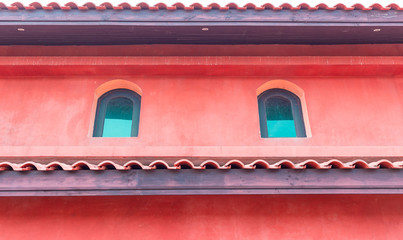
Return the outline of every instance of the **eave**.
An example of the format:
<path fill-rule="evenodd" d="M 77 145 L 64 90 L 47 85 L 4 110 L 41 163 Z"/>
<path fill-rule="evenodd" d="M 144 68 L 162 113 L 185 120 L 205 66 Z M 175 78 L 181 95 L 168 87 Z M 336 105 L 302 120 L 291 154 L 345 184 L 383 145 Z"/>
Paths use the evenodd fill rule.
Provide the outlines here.
<path fill-rule="evenodd" d="M 185 170 L 136 170 L 120 171 L 116 170 L 100 171 L 60 171 L 42 172 L 38 171 L 20 172 L 8 171 L 0 173 L 0 196 L 77 196 L 100 195 L 196 195 L 251 194 L 403 194 L 403 171 L 394 169 L 380 169 L 376 170 L 360 169 L 345 170 L 341 169 L 321 170 L 308 169 L 302 170 L 283 169 L 279 170 L 258 169 L 252 170 L 237 169 L 225 170 L 197 170 L 187 169 Z"/>
<path fill-rule="evenodd" d="M 149 9 L 137 10 L 123 8 L 119 10 L 106 8 L 102 10 L 92 9 L 83 10 L 70 8 L 69 10 L 55 9 L 51 10 L 39 9 L 27 10 L 18 8 L 14 10 L 0 10 L 0 45 L 112 45 L 145 44 L 364 44 L 387 43 L 403 43 L 403 11 L 390 8 L 381 10 L 376 9 L 366 10 L 359 9 L 349 10 L 336 8 L 332 10 L 322 9 L 311 10 L 302 8 L 298 9 L 286 8 L 281 10 L 267 9 L 258 10 L 254 9 L 233 9 L 229 8 L 224 11 L 219 9 L 212 8 L 208 10 L 198 9 L 189 10 L 181 9 L 172 10 L 164 9 L 158 11 Z"/>

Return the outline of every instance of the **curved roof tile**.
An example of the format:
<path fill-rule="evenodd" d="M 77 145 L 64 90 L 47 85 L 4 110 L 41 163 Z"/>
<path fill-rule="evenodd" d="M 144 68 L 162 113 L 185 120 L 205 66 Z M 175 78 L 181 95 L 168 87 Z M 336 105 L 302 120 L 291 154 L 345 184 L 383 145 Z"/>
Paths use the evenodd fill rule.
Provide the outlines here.
<path fill-rule="evenodd" d="M 272 165 L 270 165 L 270 168 L 276 169 L 285 168 L 295 169 L 296 167 L 292 161 L 285 159 L 286 160 L 282 160 Z M 304 168 L 305 167 L 297 166 L 300 168 Z"/>
<path fill-rule="evenodd" d="M 251 168 L 240 161 L 238 160 L 233 159 L 235 160 L 231 160 L 227 162 L 224 166 L 226 168 L 228 168 L 233 169 L 231 168 L 238 169 L 247 169 Z"/>
<path fill-rule="evenodd" d="M 106 160 L 108 161 L 104 161 L 99 164 L 98 165 L 99 169 L 101 170 L 110 169 L 121 170 L 125 170 L 125 167 L 121 165 L 117 164 L 112 161 Z"/>
<path fill-rule="evenodd" d="M 89 163 L 85 161 L 79 161 L 73 164 L 72 165 L 72 170 L 99 170 L 99 167 L 96 165 Z"/>
<path fill-rule="evenodd" d="M 162 160 L 156 160 L 151 163 L 150 163 L 149 167 L 152 169 L 176 169 L 176 167 L 170 167 L 168 163 Z"/>
<path fill-rule="evenodd" d="M 123 166 L 125 170 L 134 169 L 152 169 L 148 166 L 146 166 L 139 162 L 140 161 L 133 160 L 132 161 L 126 162 Z"/>
<path fill-rule="evenodd" d="M 38 2 L 32 2 L 31 4 L 25 5 L 21 2 L 15 2 L 11 4 L 0 2 L 0 9 L 6 9 L 11 11 L 24 10 L 59 10 L 68 11 L 74 9 L 85 11 L 90 10 L 96 10 L 100 11 L 109 10 L 114 10 L 118 11 L 126 9 L 137 10 L 149 10 L 153 11 L 160 10 L 166 10 L 170 11 L 179 10 L 185 10 L 189 11 L 196 10 L 216 10 L 225 11 L 230 9 L 243 10 L 303 10 L 309 10 L 313 11 L 318 10 L 347 10 L 345 11 L 358 10 L 366 11 L 375 10 L 381 10 L 385 11 L 390 10 L 403 10 L 403 5 L 402 7 L 397 4 L 392 4 L 384 6 L 379 3 L 375 3 L 367 7 L 359 3 L 350 6 L 340 3 L 333 6 L 329 6 L 324 3 L 322 3 L 312 6 L 306 3 L 302 3 L 298 5 L 293 5 L 288 3 L 284 3 L 278 6 L 268 3 L 259 6 L 252 3 L 248 3 L 243 5 L 239 5 L 235 3 L 229 3 L 225 5 L 221 5 L 217 3 L 212 3 L 208 5 L 203 5 L 199 3 L 195 3 L 188 5 L 180 2 L 170 5 L 161 2 L 154 5 L 150 5 L 146 2 L 142 2 L 135 4 L 131 4 L 124 2 L 114 6 L 111 2 L 105 2 L 101 4 L 97 4 L 90 2 L 80 5 L 73 2 L 68 2 L 63 5 L 55 2 L 52 2 L 48 4 L 42 4 Z"/>
<path fill-rule="evenodd" d="M 199 168 L 199 169 L 202 167 L 197 167 L 190 161 L 186 159 L 182 159 L 180 160 L 179 160 L 174 163 L 174 167 L 176 167 L 178 169 L 194 169 Z"/>
<path fill-rule="evenodd" d="M 259 160 L 256 160 L 249 164 L 249 167 L 254 169 L 259 168 L 268 169 L 270 168 L 270 164 L 268 162 L 261 159 L 257 159 Z"/>
<path fill-rule="evenodd" d="M 350 169 L 348 168 L 353 168 L 352 166 L 344 164 L 344 163 L 339 160 L 335 159 L 331 159 L 333 160 L 330 160 L 321 164 L 324 166 L 327 166 L 329 168 L 345 168 Z"/>
<path fill-rule="evenodd" d="M 50 171 L 55 170 L 67 170 L 69 171 L 73 170 L 72 166 L 64 163 L 56 162 L 52 162 L 46 165 L 46 169 Z"/>
<path fill-rule="evenodd" d="M 215 169 L 219 169 L 220 167 L 220 165 L 215 161 L 211 160 L 207 160 L 202 163 L 200 165 L 202 169 L 209 168 Z"/>
<path fill-rule="evenodd" d="M 325 162 L 321 162 L 316 160 L 310 159 L 300 162 L 294 162 L 290 160 L 284 159 L 271 164 L 267 160 L 258 159 L 249 163 L 244 162 L 236 159 L 230 160 L 221 165 L 217 161 L 211 160 L 207 160 L 197 165 L 190 160 L 186 159 L 181 159 L 174 162 L 172 166 L 166 161 L 162 160 L 156 160 L 147 165 L 140 162 L 142 161 L 132 160 L 127 162 L 122 165 L 110 160 L 104 161 L 97 164 L 93 164 L 86 161 L 78 161 L 72 164 L 68 164 L 59 162 L 51 162 L 47 164 L 38 163 L 33 161 L 29 161 L 21 163 L 0 162 L 0 171 L 31 171 L 35 170 L 40 171 L 47 171 L 62 170 L 66 171 L 79 170 L 103 170 L 112 169 L 121 170 L 140 169 L 144 170 L 161 169 L 235 169 L 254 169 L 258 168 L 269 169 L 304 169 L 308 168 L 319 169 L 327 169 L 332 168 L 343 169 L 360 168 L 377 169 L 382 168 L 403 169 L 403 161 L 397 161 L 393 162 L 387 159 L 382 159 L 377 161 L 369 162 L 359 159 L 348 162 L 343 162 L 337 159 L 329 160 Z"/>
<path fill-rule="evenodd" d="M 306 161 L 299 163 L 295 165 L 295 168 L 301 169 L 308 168 L 321 169 L 321 168 L 323 169 L 330 168 L 326 165 L 322 165 L 317 162 L 318 161 L 312 160 L 306 160 Z"/>

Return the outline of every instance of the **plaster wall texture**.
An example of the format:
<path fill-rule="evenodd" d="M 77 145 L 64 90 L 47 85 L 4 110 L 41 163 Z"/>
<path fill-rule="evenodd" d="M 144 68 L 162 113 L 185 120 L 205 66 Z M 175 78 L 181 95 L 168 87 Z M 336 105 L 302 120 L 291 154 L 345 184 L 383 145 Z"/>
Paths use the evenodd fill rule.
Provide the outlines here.
<path fill-rule="evenodd" d="M 227 45 L 224 47 L 221 45 L 196 45 L 188 44 L 184 45 L 170 44 L 151 44 L 147 45 L 128 45 L 122 46 L 118 45 L 84 46 L 50 46 L 2 45 L 0 47 L 0 56 L 401 56 L 403 53 L 403 44 L 361 44 L 339 45 L 291 45 L 293 44 L 281 45 L 272 44 L 270 45 Z"/>
<path fill-rule="evenodd" d="M 0 79 L 0 101 L 3 105 L 0 109 L 0 148 L 3 152 L 2 156 L 13 155 L 17 152 L 22 155 L 39 154 L 45 149 L 49 155 L 131 155 L 169 155 L 176 151 L 176 156 L 185 155 L 225 155 L 234 150 L 235 155 L 250 156 L 252 150 L 256 156 L 266 154 L 268 148 L 273 154 L 282 156 L 312 154 L 319 156 L 343 148 L 346 154 L 357 155 L 364 152 L 371 156 L 382 156 L 382 152 L 376 152 L 377 147 L 386 151 L 384 155 L 399 156 L 403 139 L 403 78 L 388 77 L 288 77 L 284 79 L 299 86 L 305 93 L 309 121 L 313 136 L 309 138 L 290 138 L 264 139 L 260 138 L 256 90 L 267 81 L 282 78 L 277 77 L 181 76 L 118 76 L 138 85 L 142 90 L 139 137 L 133 138 L 91 138 L 92 112 L 95 102 L 95 91 L 102 84 L 117 77 L 111 76 L 76 76 L 42 77 L 17 77 Z M 221 146 L 225 150 L 218 150 Z"/>
<path fill-rule="evenodd" d="M 255 239 L 361 239 L 393 240 L 400 239 L 403 234 L 403 204 L 403 196 L 399 195 L 273 195 L 224 196 L 154 196 L 68 197 L 34 197 L 30 198 L 4 197 L 0 198 L 2 213 L 0 217 L 0 239 L 40 239 L 44 240 L 79 239 L 93 240 L 116 239 L 236 239 L 244 240 Z"/>

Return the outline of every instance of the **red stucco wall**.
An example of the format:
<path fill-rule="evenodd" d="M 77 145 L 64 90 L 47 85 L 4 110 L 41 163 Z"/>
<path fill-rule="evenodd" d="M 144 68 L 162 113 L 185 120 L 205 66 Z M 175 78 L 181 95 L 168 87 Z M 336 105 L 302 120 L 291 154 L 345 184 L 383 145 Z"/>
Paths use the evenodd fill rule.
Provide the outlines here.
<path fill-rule="evenodd" d="M 261 76 L 255 77 L 213 76 L 91 76 L 67 76 L 51 77 L 43 76 L 21 77 L 0 77 L 0 101 L 2 105 L 0 109 L 0 149 L 4 155 L 76 155 L 80 156 L 115 155 L 160 155 L 165 156 L 174 155 L 227 156 L 231 153 L 235 156 L 278 156 L 336 156 L 340 155 L 365 156 L 399 156 L 403 139 L 403 79 L 394 77 L 302 77 L 279 77 Z M 264 83 L 273 79 L 284 79 L 295 83 L 305 91 L 307 106 L 312 134 L 312 138 L 260 139 L 257 106 L 256 89 Z M 132 81 L 141 87 L 143 92 L 140 118 L 139 137 L 122 139 L 90 137 L 91 111 L 94 101 L 95 88 L 108 81 L 117 78 Z"/>
<path fill-rule="evenodd" d="M 302 66 L 295 68 L 268 66 L 269 71 L 263 74 L 249 66 L 210 70 L 210 66 L 202 68 L 165 66 L 164 71 L 170 75 L 158 75 L 159 66 L 149 66 L 142 72 L 140 67 L 133 69 L 129 66 L 104 68 L 82 67 L 78 58 L 76 66 L 43 66 L 33 64 L 26 68 L 18 65 L 10 67 L 3 58 L 0 64 L 0 157 L 24 162 L 31 157 L 50 157 L 35 160 L 49 162 L 56 156 L 75 156 L 81 159 L 97 157 L 147 157 L 145 161 L 167 156 L 176 159 L 180 157 L 237 157 L 281 158 L 292 157 L 398 157 L 403 156 L 403 79 L 399 67 L 382 69 L 375 64 L 354 73 L 354 67 L 328 66 L 320 71 Z M 0 239 L 213 239 L 400 239 L 403 234 L 403 195 L 254 195 L 240 196 L 150 196 L 70 197 L 0 197 Z M 312 134 L 312 138 L 260 139 L 256 91 L 259 86 L 272 79 L 285 79 L 304 89 Z M 142 100 L 138 138 L 92 138 L 90 126 L 95 91 L 101 84 L 114 79 L 122 79 L 134 82 L 142 89 Z M 314 55 L 335 55 L 341 48 L 288 46 L 284 52 L 276 46 L 268 48 L 266 54 L 287 55 L 297 50 Z M 73 48 L 70 54 L 95 55 L 134 52 L 139 49 L 114 46 L 105 52 L 101 49 Z M 0 47 L 0 53 L 11 55 L 39 55 L 44 48 L 25 47 L 21 48 Z M 360 55 L 366 52 L 367 46 L 349 46 L 344 54 Z M 56 46 L 43 55 L 69 55 L 69 51 Z M 387 46 L 387 55 L 393 55 L 402 50 L 401 46 Z M 245 47 L 231 47 L 245 55 L 249 52 Z M 160 53 L 148 47 L 139 54 Z M 372 55 L 379 55 L 382 51 L 378 46 L 370 51 Z M 264 48 L 253 46 L 254 55 L 259 55 Z M 194 55 L 194 50 L 187 46 L 187 55 Z M 236 71 L 244 71 L 246 76 L 237 76 Z M 207 53 L 214 53 L 217 47 L 208 49 Z M 93 58 L 102 63 L 103 56 Z M 187 74 L 181 75 L 179 70 L 184 68 Z M 229 54 L 227 49 L 217 55 Z M 19 62 L 29 61 L 22 56 Z M 205 54 L 198 50 L 196 56 Z"/>
<path fill-rule="evenodd" d="M 341 195 L 296 195 L 264 196 L 252 195 L 250 196 L 148 196 L 126 197 L 74 197 L 0 198 L 2 213 L 0 217 L 0 239 L 41 239 L 45 240 L 68 239 L 84 239 L 88 240 L 119 239 L 236 239 L 242 240 L 253 239 L 351 239 L 384 240 L 400 239 L 403 234 L 403 195 L 357 195 L 353 196 Z"/>

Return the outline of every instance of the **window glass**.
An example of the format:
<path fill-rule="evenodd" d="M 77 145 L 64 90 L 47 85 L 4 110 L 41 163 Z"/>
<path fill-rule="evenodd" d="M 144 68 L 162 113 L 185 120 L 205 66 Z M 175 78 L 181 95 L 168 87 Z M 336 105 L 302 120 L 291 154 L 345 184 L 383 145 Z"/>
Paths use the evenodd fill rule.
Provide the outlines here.
<path fill-rule="evenodd" d="M 123 89 L 116 89 L 105 93 L 98 99 L 93 134 L 94 137 L 137 137 L 138 135 L 141 96 L 131 90 Z"/>
<path fill-rule="evenodd" d="M 296 132 L 295 125 L 292 113 L 291 102 L 287 99 L 280 97 L 272 97 L 267 100 L 266 105 L 267 126 L 268 132 L 268 137 L 296 137 Z"/>
<path fill-rule="evenodd" d="M 258 102 L 261 138 L 284 138 L 288 137 L 292 138 L 299 137 L 306 137 L 306 135 L 300 99 L 293 93 L 284 89 L 273 88 L 264 92 L 258 96 Z"/>
<path fill-rule="evenodd" d="M 131 137 L 132 128 L 133 108 L 133 103 L 130 99 L 123 97 L 119 97 L 110 100 L 107 105 L 104 123 L 102 137 Z"/>

